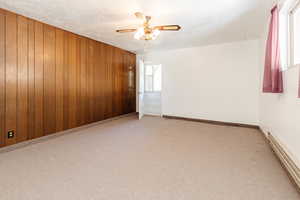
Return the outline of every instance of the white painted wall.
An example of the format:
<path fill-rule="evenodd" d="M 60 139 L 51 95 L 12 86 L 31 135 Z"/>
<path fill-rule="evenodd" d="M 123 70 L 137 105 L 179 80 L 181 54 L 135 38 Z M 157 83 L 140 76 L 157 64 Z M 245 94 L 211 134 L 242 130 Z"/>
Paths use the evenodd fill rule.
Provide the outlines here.
<path fill-rule="evenodd" d="M 258 124 L 259 80 L 259 64 L 260 60 L 259 41 L 254 39 L 253 41 L 247 41 L 207 46 L 166 51 L 159 51 L 147 54 L 144 59 L 150 61 L 154 64 L 162 64 L 162 72 L 163 76 L 162 85 L 162 114 L 168 115 L 221 121 L 230 122 L 252 124 Z"/>
<path fill-rule="evenodd" d="M 287 150 L 300 168 L 300 147 L 299 143 L 300 139 L 300 99 L 297 98 L 298 92 L 299 67 L 292 67 L 283 73 L 284 83 L 284 94 L 268 94 L 260 93 L 260 125 L 265 132 L 270 132 L 277 137 L 282 144 Z M 261 41 L 261 84 L 262 86 L 265 48 L 266 40 L 267 38 L 266 33 L 264 37 Z"/>

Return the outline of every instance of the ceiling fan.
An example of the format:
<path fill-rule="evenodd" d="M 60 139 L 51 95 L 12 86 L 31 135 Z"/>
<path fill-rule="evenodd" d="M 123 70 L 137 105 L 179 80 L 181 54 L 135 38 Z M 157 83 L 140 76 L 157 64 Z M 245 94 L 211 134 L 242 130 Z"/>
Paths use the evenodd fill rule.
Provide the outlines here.
<path fill-rule="evenodd" d="M 130 29 L 124 29 L 116 30 L 116 32 L 120 33 L 124 33 L 135 32 L 134 38 L 140 40 L 145 40 L 147 41 L 156 39 L 160 32 L 161 31 L 178 31 L 182 28 L 178 25 L 171 25 L 153 26 L 155 27 L 150 26 L 150 24 L 151 16 L 146 16 L 140 12 L 136 12 L 135 15 L 138 19 L 142 19 L 143 20 L 143 24 L 142 27 L 138 28 Z"/>

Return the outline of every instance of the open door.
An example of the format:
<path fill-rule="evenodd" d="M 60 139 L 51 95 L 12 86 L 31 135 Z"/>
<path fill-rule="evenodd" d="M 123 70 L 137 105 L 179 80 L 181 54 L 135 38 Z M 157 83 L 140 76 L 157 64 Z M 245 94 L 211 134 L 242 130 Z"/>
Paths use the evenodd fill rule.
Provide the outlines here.
<path fill-rule="evenodd" d="M 160 116 L 162 115 L 162 109 L 161 105 L 162 105 L 161 101 L 162 87 L 162 65 L 160 64 L 153 64 L 149 62 L 150 63 L 146 62 L 144 66 L 144 88 L 143 104 L 144 102 L 143 108 L 143 112 L 145 115 Z"/>
<path fill-rule="evenodd" d="M 143 110 L 144 112 L 143 106 L 144 108 L 144 63 L 142 59 L 139 59 L 138 63 L 139 71 L 139 89 L 138 93 L 139 99 L 139 118 L 140 120 L 143 116 L 144 114 Z"/>

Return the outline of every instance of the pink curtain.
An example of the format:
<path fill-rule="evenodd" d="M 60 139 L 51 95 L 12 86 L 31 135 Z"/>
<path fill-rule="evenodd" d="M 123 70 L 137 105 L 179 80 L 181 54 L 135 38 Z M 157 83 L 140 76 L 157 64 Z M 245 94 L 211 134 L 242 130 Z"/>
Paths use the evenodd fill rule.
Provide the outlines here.
<path fill-rule="evenodd" d="M 271 21 L 269 27 L 269 31 L 266 48 L 265 63 L 264 75 L 263 86 L 263 92 L 266 93 L 282 93 L 283 91 L 283 83 L 281 67 L 280 63 L 279 38 L 279 11 L 277 6 L 276 6 L 272 9 L 271 14 L 272 14 L 271 18 Z"/>

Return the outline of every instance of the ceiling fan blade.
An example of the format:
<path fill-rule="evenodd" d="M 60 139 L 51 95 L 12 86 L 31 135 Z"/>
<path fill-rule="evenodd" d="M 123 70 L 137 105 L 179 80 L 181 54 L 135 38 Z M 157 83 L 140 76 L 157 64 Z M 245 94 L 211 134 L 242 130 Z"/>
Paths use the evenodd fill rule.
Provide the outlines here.
<path fill-rule="evenodd" d="M 138 29 L 119 29 L 121 30 L 116 30 L 116 32 L 121 33 L 125 33 L 134 32 Z"/>
<path fill-rule="evenodd" d="M 178 31 L 182 28 L 178 25 L 165 25 L 161 26 L 156 26 L 153 28 L 161 31 Z"/>
<path fill-rule="evenodd" d="M 140 19 L 145 20 L 146 18 L 144 14 L 140 12 L 136 12 L 135 15 L 138 19 Z"/>

